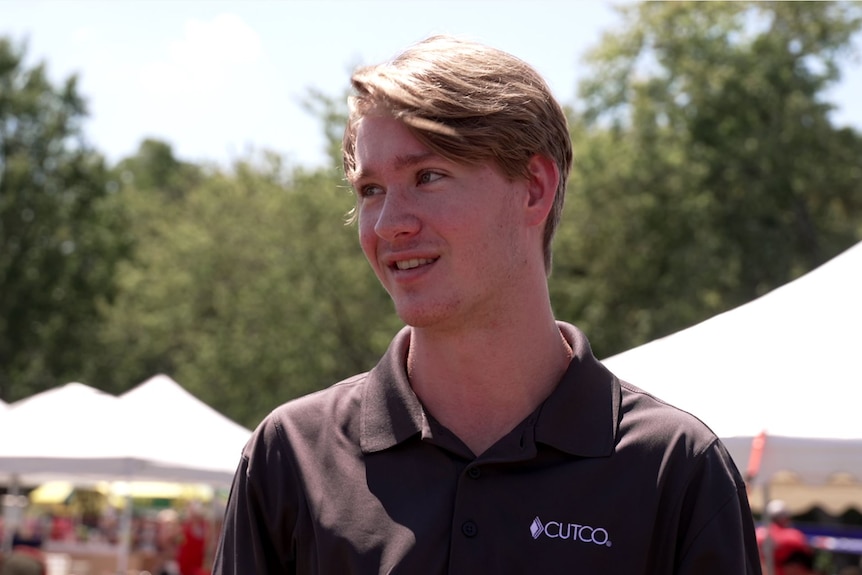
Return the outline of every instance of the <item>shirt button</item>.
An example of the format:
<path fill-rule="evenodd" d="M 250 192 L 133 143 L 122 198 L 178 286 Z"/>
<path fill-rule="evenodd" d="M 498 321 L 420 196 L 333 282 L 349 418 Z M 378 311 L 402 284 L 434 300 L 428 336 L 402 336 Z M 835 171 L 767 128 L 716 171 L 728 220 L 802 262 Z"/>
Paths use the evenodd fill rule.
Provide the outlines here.
<path fill-rule="evenodd" d="M 479 467 L 471 467 L 467 472 L 468 476 L 472 479 L 478 479 L 481 475 L 481 471 Z"/>
<path fill-rule="evenodd" d="M 476 536 L 478 532 L 478 528 L 475 522 L 471 520 L 468 520 L 463 523 L 461 527 L 462 533 L 466 536 L 471 538 Z"/>

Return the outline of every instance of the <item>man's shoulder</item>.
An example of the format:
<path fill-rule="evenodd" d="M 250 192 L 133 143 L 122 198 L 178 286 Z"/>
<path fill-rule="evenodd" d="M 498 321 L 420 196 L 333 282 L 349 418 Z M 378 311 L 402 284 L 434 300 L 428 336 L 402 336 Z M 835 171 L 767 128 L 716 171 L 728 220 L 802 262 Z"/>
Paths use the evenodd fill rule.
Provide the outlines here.
<path fill-rule="evenodd" d="M 356 423 L 361 411 L 362 398 L 369 374 L 365 372 L 351 376 L 330 386 L 289 400 L 274 408 L 259 424 L 255 435 L 265 442 L 284 440 L 286 435 L 313 435 L 323 431 L 327 428 L 339 427 Z"/>
<path fill-rule="evenodd" d="M 289 400 L 275 408 L 268 417 L 279 420 L 285 417 L 313 416 L 328 412 L 338 412 L 344 409 L 349 409 L 361 401 L 364 389 L 368 381 L 369 372 L 364 372 L 349 377 L 325 388 Z"/>
<path fill-rule="evenodd" d="M 682 442 L 686 444 L 693 454 L 702 453 L 718 441 L 718 437 L 707 424 L 695 415 L 675 405 L 671 404 L 628 382 L 620 381 L 622 400 L 622 415 L 621 428 L 649 440 L 650 443 L 666 443 Z"/>
<path fill-rule="evenodd" d="M 665 401 L 627 382 L 621 382 L 622 404 L 622 416 L 620 422 L 620 446 L 631 456 L 641 459 L 648 468 L 651 461 L 670 483 L 681 490 L 689 481 L 698 484 L 706 477 L 724 477 L 728 480 L 720 482 L 720 491 L 728 500 L 744 487 L 743 482 L 735 463 L 721 440 L 708 425 L 695 415 Z"/>

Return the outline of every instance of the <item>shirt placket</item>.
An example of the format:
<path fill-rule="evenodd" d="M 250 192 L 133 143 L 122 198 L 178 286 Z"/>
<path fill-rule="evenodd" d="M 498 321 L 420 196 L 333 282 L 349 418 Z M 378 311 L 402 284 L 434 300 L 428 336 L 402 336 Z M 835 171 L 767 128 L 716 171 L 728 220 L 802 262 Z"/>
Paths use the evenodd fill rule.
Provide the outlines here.
<path fill-rule="evenodd" d="M 536 448 L 533 436 L 533 422 L 531 418 L 498 442 L 484 454 L 470 462 L 460 473 L 457 481 L 450 534 L 449 574 L 472 574 L 489 572 L 489 566 L 500 558 L 488 557 L 492 550 L 501 548 L 500 527 L 492 516 L 499 516 L 500 508 L 508 503 L 491 494 L 500 490 L 491 489 L 491 482 L 500 481 L 507 464 L 529 460 L 536 456 Z"/>

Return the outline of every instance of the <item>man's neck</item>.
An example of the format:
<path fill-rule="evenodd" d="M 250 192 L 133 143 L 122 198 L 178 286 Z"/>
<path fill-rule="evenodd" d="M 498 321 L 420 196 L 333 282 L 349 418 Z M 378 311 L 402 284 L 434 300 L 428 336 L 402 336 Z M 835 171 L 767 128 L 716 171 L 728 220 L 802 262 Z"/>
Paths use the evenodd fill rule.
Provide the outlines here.
<path fill-rule="evenodd" d="M 512 321 L 507 324 L 446 334 L 420 329 L 413 330 L 407 364 L 411 385 L 425 408 L 434 418 L 454 433 L 478 456 L 531 414 L 551 393 L 567 368 L 572 356 L 571 348 L 562 336 L 549 309 L 545 313 L 533 317 L 527 322 Z"/>

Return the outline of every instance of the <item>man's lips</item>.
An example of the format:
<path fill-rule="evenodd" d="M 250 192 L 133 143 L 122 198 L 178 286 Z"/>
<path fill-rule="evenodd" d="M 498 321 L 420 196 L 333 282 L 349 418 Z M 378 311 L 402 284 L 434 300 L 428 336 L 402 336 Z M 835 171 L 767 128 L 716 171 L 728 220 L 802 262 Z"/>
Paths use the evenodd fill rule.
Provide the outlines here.
<path fill-rule="evenodd" d="M 435 258 L 412 258 L 408 259 L 395 261 L 391 266 L 396 269 L 402 271 L 408 270 L 432 263 L 437 260 Z"/>

